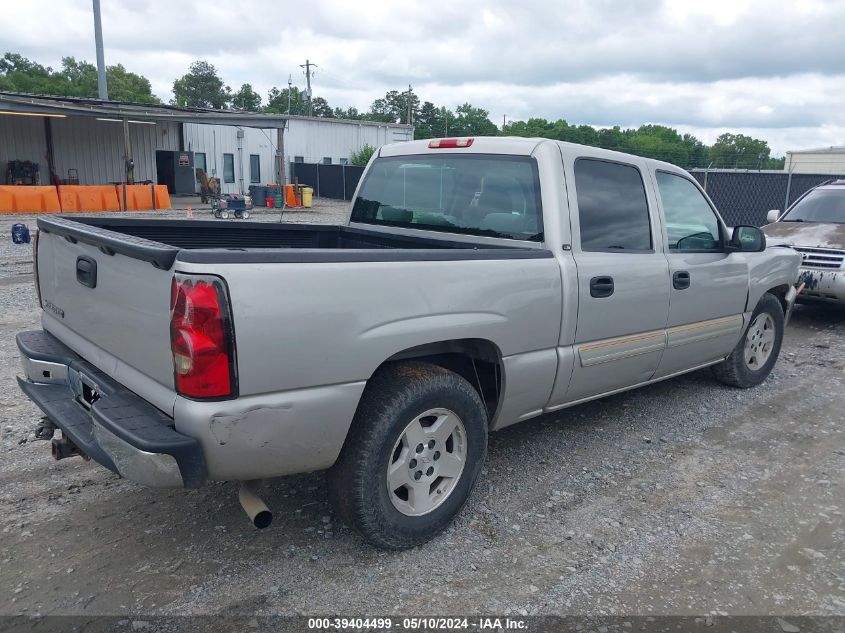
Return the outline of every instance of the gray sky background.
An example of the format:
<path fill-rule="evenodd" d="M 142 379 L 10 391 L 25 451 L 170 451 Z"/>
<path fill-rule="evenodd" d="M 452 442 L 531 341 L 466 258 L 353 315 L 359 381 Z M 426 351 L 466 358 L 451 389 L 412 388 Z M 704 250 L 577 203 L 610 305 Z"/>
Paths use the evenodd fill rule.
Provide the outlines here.
<path fill-rule="evenodd" d="M 325 97 L 333 107 L 353 105 L 364 111 L 389 89 L 404 89 L 410 82 L 421 99 L 452 107 L 466 101 L 489 110 L 493 122 L 537 116 L 599 126 L 657 123 L 670 125 L 710 143 L 723 131 L 743 132 L 767 140 L 777 155 L 791 149 L 845 144 L 845 1 L 666 0 L 659 2 L 601 0 L 559 1 L 522 0 L 386 1 L 315 0 L 295 3 L 252 0 L 225 3 L 189 0 L 102 0 L 106 62 L 148 76 L 157 96 L 170 100 L 173 80 L 185 73 L 192 60 L 204 59 L 214 64 L 233 90 L 248 81 L 265 98 L 271 86 L 286 86 L 289 73 L 297 86 L 305 85 L 300 65 L 307 58 L 318 64 L 313 82 L 314 94 Z M 69 55 L 95 62 L 91 0 L 5 2 L 0 49 L 19 52 L 43 64 L 58 66 L 62 56 Z"/>

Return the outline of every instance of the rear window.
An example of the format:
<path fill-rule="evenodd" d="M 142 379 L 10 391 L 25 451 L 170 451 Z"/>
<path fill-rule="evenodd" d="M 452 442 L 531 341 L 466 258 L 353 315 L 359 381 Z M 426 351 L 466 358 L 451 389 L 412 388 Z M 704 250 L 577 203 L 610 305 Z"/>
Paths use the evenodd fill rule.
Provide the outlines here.
<path fill-rule="evenodd" d="M 781 221 L 831 223 L 845 223 L 845 186 L 837 189 L 817 189 L 810 192 L 793 206 L 793 207 Z"/>
<path fill-rule="evenodd" d="M 542 241 L 542 215 L 539 198 L 539 182 L 536 161 L 529 157 L 483 155 L 427 154 L 418 156 L 386 157 L 376 159 L 369 169 L 353 206 L 351 221 L 355 222 L 524 240 Z"/>

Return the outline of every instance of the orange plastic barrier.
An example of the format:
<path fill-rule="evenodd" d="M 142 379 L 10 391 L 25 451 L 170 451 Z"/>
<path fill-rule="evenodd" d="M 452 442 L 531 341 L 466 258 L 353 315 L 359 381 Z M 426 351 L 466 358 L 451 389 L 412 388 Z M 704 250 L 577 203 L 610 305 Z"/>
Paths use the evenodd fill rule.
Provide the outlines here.
<path fill-rule="evenodd" d="M 103 186 L 83 185 L 37 186 L 0 186 L 0 215 L 17 213 L 108 212 L 128 210 L 170 209 L 171 202 L 166 185 L 126 185 L 126 209 L 123 208 L 123 185 L 109 185 Z"/>
<path fill-rule="evenodd" d="M 296 207 L 300 206 L 298 202 L 295 190 L 295 184 L 286 184 L 285 187 L 285 202 L 286 206 L 291 207 Z"/>
<path fill-rule="evenodd" d="M 116 185 L 114 187 L 118 200 L 121 209 L 130 211 L 141 210 L 164 209 L 170 208 L 171 203 L 166 185 L 126 185 L 126 192 L 125 209 L 124 206 L 124 185 Z"/>
<path fill-rule="evenodd" d="M 61 208 L 56 188 L 52 186 L 0 186 L 0 214 L 25 213 L 53 213 L 60 212 Z"/>
<path fill-rule="evenodd" d="M 167 185 L 155 185 L 155 193 L 156 209 L 169 209 L 171 206 L 171 202 L 168 190 Z"/>
<path fill-rule="evenodd" d="M 59 185 L 58 194 L 61 206 L 62 212 L 85 212 L 108 211 L 119 211 L 121 207 L 114 186 L 97 186 Z"/>

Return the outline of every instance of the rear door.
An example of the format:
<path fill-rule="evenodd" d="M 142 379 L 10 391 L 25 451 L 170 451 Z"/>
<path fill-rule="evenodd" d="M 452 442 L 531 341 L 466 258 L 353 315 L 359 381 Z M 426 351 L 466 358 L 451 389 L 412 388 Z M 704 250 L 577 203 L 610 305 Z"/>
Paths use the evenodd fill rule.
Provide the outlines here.
<path fill-rule="evenodd" d="M 749 269 L 745 253 L 726 253 L 727 229 L 696 182 L 684 174 L 658 170 L 653 175 L 665 225 L 665 252 L 671 278 L 669 316 L 667 326 L 667 349 L 663 356 L 657 376 L 662 377 L 714 361 L 728 355 L 738 340 L 743 326 L 743 314 L 747 300 Z"/>
<path fill-rule="evenodd" d="M 578 313 L 574 349 L 574 365 L 572 378 L 564 401 L 571 402 L 634 385 L 649 380 L 657 369 L 665 344 L 665 327 L 669 306 L 668 280 L 669 276 L 667 260 L 661 251 L 660 230 L 652 192 L 645 185 L 648 174 L 644 172 L 644 163 L 636 159 L 613 161 L 582 154 L 567 165 L 567 181 L 575 184 L 569 188 L 570 216 L 573 239 L 572 249 L 577 268 L 578 288 Z"/>

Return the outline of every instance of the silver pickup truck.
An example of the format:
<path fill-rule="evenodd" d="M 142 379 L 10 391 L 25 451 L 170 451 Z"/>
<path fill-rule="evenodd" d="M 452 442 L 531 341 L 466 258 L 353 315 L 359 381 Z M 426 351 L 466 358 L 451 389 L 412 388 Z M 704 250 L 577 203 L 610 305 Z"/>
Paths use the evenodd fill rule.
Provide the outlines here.
<path fill-rule="evenodd" d="M 759 228 L 740 226 L 728 229 L 703 191 L 687 173 L 673 165 L 605 150 L 541 139 L 478 138 L 423 141 L 384 146 L 367 166 L 344 226 L 148 219 L 41 217 L 35 264 L 44 329 L 17 335 L 24 373 L 19 386 L 46 414 L 37 434 L 52 441 L 54 456 L 84 455 L 126 478 L 146 485 L 196 487 L 209 480 L 251 481 L 328 468 L 329 496 L 341 516 L 380 548 L 408 548 L 440 532 L 462 508 L 481 470 L 490 431 L 590 400 L 712 365 L 717 379 L 742 389 L 761 383 L 773 368 L 795 296 L 800 256 L 788 247 L 768 248 Z M 240 497 L 257 526 L 266 525 L 272 516 L 247 482 Z"/>

